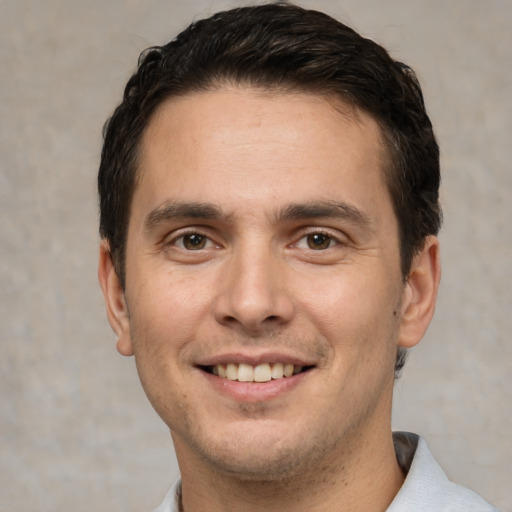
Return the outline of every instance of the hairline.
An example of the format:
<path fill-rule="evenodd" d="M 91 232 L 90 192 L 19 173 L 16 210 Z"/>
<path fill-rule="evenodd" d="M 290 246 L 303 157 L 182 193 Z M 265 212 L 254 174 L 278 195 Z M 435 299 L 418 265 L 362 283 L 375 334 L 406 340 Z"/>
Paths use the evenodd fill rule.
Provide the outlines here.
<path fill-rule="evenodd" d="M 231 77 L 213 77 L 205 83 L 193 85 L 184 90 L 170 92 L 158 100 L 151 110 L 143 127 L 135 142 L 132 161 L 130 165 L 133 175 L 122 236 L 116 254 L 112 254 L 113 261 L 123 289 L 126 281 L 126 248 L 133 200 L 141 178 L 141 156 L 144 139 L 148 130 L 154 119 L 163 108 L 174 99 L 215 92 L 229 91 L 234 89 L 245 90 L 251 89 L 255 92 L 274 95 L 308 95 L 312 97 L 323 98 L 341 115 L 349 117 L 354 121 L 358 121 L 358 116 L 362 113 L 370 117 L 378 125 L 379 141 L 379 152 L 384 185 L 389 197 L 397 225 L 401 274 L 405 283 L 411 265 L 404 269 L 404 256 L 403 251 L 404 245 L 402 225 L 397 211 L 392 189 L 394 174 L 398 173 L 398 149 L 392 139 L 391 130 L 379 116 L 362 106 L 349 92 L 345 95 L 337 91 L 324 89 L 296 83 L 292 81 L 275 84 L 257 83 L 253 80 L 248 79 L 236 80 Z M 414 248 L 414 252 L 420 251 L 422 246 Z"/>

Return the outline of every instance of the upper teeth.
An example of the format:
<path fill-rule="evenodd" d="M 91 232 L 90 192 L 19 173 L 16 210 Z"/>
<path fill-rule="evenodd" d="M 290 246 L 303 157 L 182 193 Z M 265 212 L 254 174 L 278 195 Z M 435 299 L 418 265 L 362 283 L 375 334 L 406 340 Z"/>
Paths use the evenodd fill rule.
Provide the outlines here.
<path fill-rule="evenodd" d="M 254 366 L 247 364 L 240 364 L 230 363 L 228 364 L 220 364 L 213 366 L 212 370 L 214 375 L 231 380 L 236 380 L 244 382 L 266 382 L 272 379 L 277 379 L 291 376 L 302 371 L 302 366 L 294 366 L 293 364 L 273 363 L 265 363 Z"/>

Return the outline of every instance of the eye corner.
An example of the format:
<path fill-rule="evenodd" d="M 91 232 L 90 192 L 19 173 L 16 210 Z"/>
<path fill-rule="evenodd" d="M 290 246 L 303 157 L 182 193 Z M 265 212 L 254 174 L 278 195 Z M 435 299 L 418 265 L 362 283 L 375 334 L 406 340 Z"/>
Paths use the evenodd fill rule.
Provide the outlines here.
<path fill-rule="evenodd" d="M 158 244 L 160 249 L 167 254 L 169 258 L 178 260 L 182 258 L 200 258 L 205 257 L 214 250 L 223 248 L 223 244 L 219 242 L 219 237 L 200 227 L 194 226 L 187 226 L 168 232 L 161 240 Z"/>
<path fill-rule="evenodd" d="M 327 230 L 323 229 L 315 229 L 306 232 L 300 233 L 296 242 L 292 244 L 295 248 L 309 250 L 307 251 L 322 252 L 337 246 L 345 245 L 342 240 L 342 237 Z"/>

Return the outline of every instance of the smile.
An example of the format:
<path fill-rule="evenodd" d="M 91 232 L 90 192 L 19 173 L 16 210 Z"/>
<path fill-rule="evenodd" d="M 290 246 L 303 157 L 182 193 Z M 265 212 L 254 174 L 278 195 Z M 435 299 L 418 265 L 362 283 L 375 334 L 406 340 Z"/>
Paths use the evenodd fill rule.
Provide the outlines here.
<path fill-rule="evenodd" d="M 242 363 L 238 364 L 234 363 L 218 364 L 212 366 L 202 367 L 205 371 L 221 378 L 233 381 L 246 382 L 256 382 L 260 383 L 290 377 L 305 371 L 312 367 L 305 367 L 296 365 L 289 363 L 264 363 L 253 366 L 253 365 Z"/>

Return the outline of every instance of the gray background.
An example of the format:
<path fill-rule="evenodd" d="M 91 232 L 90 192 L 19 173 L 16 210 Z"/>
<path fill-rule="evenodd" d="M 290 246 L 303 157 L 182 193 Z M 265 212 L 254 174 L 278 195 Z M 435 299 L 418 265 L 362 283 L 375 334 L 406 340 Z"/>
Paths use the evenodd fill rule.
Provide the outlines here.
<path fill-rule="evenodd" d="M 67 1 L 49 0 L 0 0 L 0 511 L 148 511 L 156 506 L 177 474 L 168 432 L 149 406 L 137 381 L 133 360 L 117 355 L 96 278 L 97 251 L 95 178 L 101 142 L 100 127 L 114 107 L 141 49 L 165 41 L 196 17 L 241 3 L 228 1 L 110 0 Z M 427 337 L 412 355 L 396 393 L 394 428 L 421 432 L 452 479 L 469 486 L 506 511 L 512 512 L 511 308 L 512 186 L 512 134 L 511 95 L 512 2 L 508 0 L 339 0 L 309 1 L 301 4 L 326 10 L 388 47 L 394 57 L 412 64 L 423 82 L 427 104 L 441 144 L 444 175 L 442 194 L 446 219 L 442 236 L 444 273 L 437 314 Z"/>

